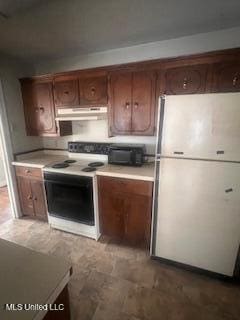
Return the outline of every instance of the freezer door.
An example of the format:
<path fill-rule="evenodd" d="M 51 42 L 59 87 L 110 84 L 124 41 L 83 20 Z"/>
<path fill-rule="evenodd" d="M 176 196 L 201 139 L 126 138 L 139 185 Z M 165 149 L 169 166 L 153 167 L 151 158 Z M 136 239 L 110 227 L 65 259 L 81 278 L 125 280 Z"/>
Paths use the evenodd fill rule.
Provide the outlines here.
<path fill-rule="evenodd" d="M 160 169 L 159 190 L 157 198 L 154 200 L 158 202 L 158 208 L 156 220 L 155 249 L 154 253 L 156 256 L 186 264 L 226 275 L 232 276 L 234 269 L 239 247 L 240 237 L 240 164 L 236 164 L 207 161 L 179 159 L 162 159 L 160 162 Z"/>
<path fill-rule="evenodd" d="M 166 96 L 165 104 L 162 139 L 162 148 L 161 153 L 165 156 L 176 156 L 192 158 L 225 160 L 236 161 L 240 161 L 240 93 L 221 93 L 219 94 L 204 94 L 173 96 Z"/>

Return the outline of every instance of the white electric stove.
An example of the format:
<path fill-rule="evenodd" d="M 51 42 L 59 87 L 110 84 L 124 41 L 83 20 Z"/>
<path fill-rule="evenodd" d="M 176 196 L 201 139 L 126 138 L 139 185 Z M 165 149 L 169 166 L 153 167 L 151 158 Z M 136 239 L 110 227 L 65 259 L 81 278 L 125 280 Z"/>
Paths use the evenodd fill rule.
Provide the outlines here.
<path fill-rule="evenodd" d="M 43 169 L 48 208 L 48 217 L 51 227 L 73 233 L 93 238 L 97 240 L 100 236 L 99 225 L 97 190 L 96 171 L 107 163 L 107 156 L 106 144 L 101 148 L 102 144 L 84 143 L 84 148 L 81 149 L 83 143 L 79 143 L 74 142 L 80 152 L 69 152 L 69 156 L 64 159 L 60 162 L 55 162 L 48 165 Z M 104 154 L 98 154 L 99 150 Z"/>

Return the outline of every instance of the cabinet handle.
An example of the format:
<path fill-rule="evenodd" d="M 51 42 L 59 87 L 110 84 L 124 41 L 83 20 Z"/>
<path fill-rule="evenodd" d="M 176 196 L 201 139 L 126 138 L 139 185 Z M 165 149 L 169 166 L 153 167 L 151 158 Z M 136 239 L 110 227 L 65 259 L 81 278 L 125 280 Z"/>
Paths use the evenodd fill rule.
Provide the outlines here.
<path fill-rule="evenodd" d="M 33 200 L 36 201 L 37 201 L 37 197 L 34 197 Z"/>
<path fill-rule="evenodd" d="M 134 108 L 137 109 L 138 109 L 139 104 L 137 103 L 139 102 L 135 102 L 134 104 Z"/>
<path fill-rule="evenodd" d="M 130 105 L 129 101 L 128 103 L 127 101 L 125 105 L 126 109 L 129 109 Z"/>
<path fill-rule="evenodd" d="M 185 78 L 183 80 L 183 89 L 186 90 L 187 86 L 188 80 L 189 79 Z"/>
<path fill-rule="evenodd" d="M 29 194 L 27 198 L 30 200 L 32 200 L 32 196 L 30 195 Z"/>
<path fill-rule="evenodd" d="M 69 93 L 69 91 L 64 91 L 64 94 L 68 95 Z"/>
<path fill-rule="evenodd" d="M 233 79 L 232 83 L 234 87 L 237 85 L 238 77 L 236 74 Z"/>
<path fill-rule="evenodd" d="M 25 172 L 27 174 L 31 173 L 32 172 L 28 169 L 26 169 Z"/>
<path fill-rule="evenodd" d="M 96 91 L 94 87 L 92 87 L 91 90 L 92 97 L 93 96 L 95 95 L 95 91 Z"/>
<path fill-rule="evenodd" d="M 43 114 L 44 110 L 44 107 L 40 107 L 39 109 Z"/>

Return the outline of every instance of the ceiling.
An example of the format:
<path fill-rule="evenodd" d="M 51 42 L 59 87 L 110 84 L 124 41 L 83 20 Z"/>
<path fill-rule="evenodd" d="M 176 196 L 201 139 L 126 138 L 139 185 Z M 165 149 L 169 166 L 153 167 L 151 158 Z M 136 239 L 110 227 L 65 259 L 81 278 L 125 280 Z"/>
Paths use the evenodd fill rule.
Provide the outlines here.
<path fill-rule="evenodd" d="M 73 56 L 156 41 L 174 38 L 182 36 L 240 26 L 240 0 L 211 0 L 207 1 L 191 0 L 73 0 L 0 0 L 0 53 L 11 55 L 24 60 L 34 62 L 63 57 Z"/>

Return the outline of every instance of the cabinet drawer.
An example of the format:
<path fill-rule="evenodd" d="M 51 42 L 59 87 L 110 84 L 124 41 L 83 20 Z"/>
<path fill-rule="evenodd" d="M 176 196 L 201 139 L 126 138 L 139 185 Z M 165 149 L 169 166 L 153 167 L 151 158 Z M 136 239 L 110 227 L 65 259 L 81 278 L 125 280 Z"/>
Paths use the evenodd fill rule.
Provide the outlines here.
<path fill-rule="evenodd" d="M 42 180 L 42 170 L 38 168 L 27 167 L 23 166 L 17 166 L 15 167 L 16 173 L 16 175 L 19 176 L 27 177 L 32 178 L 30 177 L 37 179 L 35 178 Z"/>
<path fill-rule="evenodd" d="M 152 197 L 152 190 L 153 186 L 152 182 L 149 182 L 140 180 L 136 180 L 120 178 L 102 177 L 98 177 L 99 181 L 99 188 L 107 192 L 113 192 L 128 193 L 142 195 L 148 196 Z"/>

